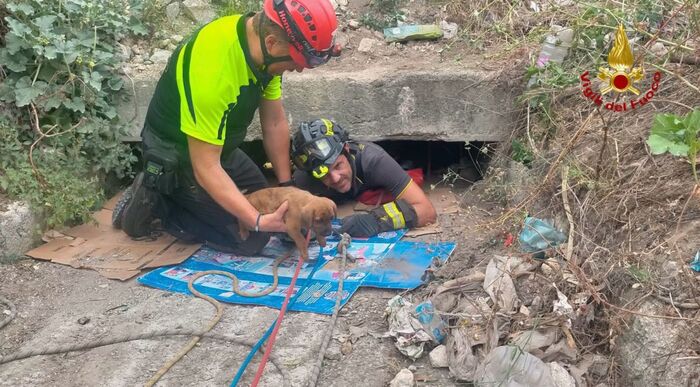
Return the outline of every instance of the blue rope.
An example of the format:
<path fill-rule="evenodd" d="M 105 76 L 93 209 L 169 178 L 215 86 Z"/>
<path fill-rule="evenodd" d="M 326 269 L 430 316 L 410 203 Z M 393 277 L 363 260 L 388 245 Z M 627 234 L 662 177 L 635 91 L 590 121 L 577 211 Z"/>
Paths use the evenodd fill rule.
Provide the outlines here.
<path fill-rule="evenodd" d="M 259 340 L 252 348 L 242 363 L 237 372 L 230 385 L 230 387 L 236 387 L 240 381 L 246 369 L 254 356 L 269 337 L 273 330 L 277 320 L 277 317 L 271 324 L 267 330 Z M 290 301 L 290 308 L 293 306 L 298 297 L 303 293 L 317 271 L 324 264 L 323 251 L 322 247 L 319 254 L 318 261 L 307 278 L 305 283 Z"/>

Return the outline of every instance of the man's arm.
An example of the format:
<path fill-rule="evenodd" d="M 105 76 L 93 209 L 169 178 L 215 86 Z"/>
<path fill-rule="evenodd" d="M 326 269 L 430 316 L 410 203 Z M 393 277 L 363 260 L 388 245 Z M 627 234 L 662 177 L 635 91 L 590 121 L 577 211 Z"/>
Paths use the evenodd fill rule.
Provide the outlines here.
<path fill-rule="evenodd" d="M 222 147 L 204 142 L 188 135 L 188 144 L 191 162 L 196 180 L 216 202 L 250 229 L 254 228 L 259 213 L 248 201 L 222 167 L 220 161 Z M 277 232 L 285 232 L 286 228 L 283 219 L 288 205 L 285 201 L 274 213 L 261 216 L 259 226 L 260 231 Z"/>
<path fill-rule="evenodd" d="M 411 180 L 401 195 L 396 200 L 403 199 L 415 209 L 417 217 L 416 227 L 421 227 L 436 222 L 436 212 L 432 203 L 428 198 L 420 187 Z"/>
<path fill-rule="evenodd" d="M 263 145 L 266 153 L 272 165 L 276 176 L 279 182 L 286 182 L 291 180 L 291 172 L 289 151 L 290 143 L 289 127 L 281 99 L 270 100 L 262 98 L 260 106 L 260 119 L 263 137 Z"/>
<path fill-rule="evenodd" d="M 395 201 L 387 203 L 373 210 L 367 214 L 355 214 L 343 219 L 342 232 L 346 232 L 353 236 L 364 237 L 374 235 L 380 232 L 407 227 L 412 228 L 423 226 L 435 222 L 436 214 L 434 207 L 422 190 L 387 152 L 375 145 L 368 144 L 366 149 L 362 165 L 366 182 L 371 186 L 382 187 L 390 192 L 396 197 Z"/>

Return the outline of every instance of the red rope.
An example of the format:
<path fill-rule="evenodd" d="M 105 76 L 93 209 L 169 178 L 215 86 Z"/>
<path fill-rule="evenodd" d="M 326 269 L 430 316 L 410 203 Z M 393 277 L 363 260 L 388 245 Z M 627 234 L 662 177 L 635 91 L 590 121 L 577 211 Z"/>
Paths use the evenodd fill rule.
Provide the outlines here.
<path fill-rule="evenodd" d="M 295 272 L 288 287 L 285 299 L 280 310 L 275 326 L 267 343 L 263 357 L 250 387 L 256 387 L 258 384 L 272 350 L 276 337 L 278 331 L 284 316 L 296 282 L 300 272 L 303 262 L 303 258 L 300 251 L 299 261 L 298 260 Z M 308 248 L 311 233 L 309 229 L 306 238 L 306 247 Z"/>

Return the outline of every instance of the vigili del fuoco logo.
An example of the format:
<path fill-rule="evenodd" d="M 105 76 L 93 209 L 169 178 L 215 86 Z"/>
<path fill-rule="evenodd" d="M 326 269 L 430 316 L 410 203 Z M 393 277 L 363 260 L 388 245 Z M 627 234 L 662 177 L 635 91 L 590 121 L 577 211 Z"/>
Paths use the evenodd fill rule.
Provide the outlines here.
<path fill-rule="evenodd" d="M 654 73 L 650 87 L 643 95 L 635 85 L 643 76 L 643 68 L 634 66 L 634 58 L 623 26 L 619 25 L 616 32 L 614 44 L 608 55 L 609 68 L 600 67 L 597 76 L 602 82 L 599 93 L 593 90 L 589 70 L 580 75 L 583 95 L 598 105 L 615 112 L 623 112 L 638 109 L 654 98 L 655 94 L 658 90 L 662 74 L 658 71 Z M 630 91 L 634 96 L 630 99 L 619 102 L 604 99 L 611 91 L 623 95 Z"/>

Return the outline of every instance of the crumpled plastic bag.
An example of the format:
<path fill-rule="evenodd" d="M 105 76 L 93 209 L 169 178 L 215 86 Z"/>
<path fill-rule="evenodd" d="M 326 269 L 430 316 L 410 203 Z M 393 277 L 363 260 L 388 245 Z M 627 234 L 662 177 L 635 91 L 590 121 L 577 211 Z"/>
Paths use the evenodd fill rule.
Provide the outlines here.
<path fill-rule="evenodd" d="M 424 347 L 426 343 L 439 344 L 444 340 L 446 333 L 446 328 L 441 316 L 436 313 L 431 301 L 425 301 L 415 306 L 410 302 L 399 295 L 389 300 L 385 313 L 389 326 L 389 330 L 383 337 L 394 337 L 396 340 L 395 344 L 398 350 L 405 355 L 413 359 L 418 359 L 424 352 Z"/>
<path fill-rule="evenodd" d="M 552 221 L 530 217 L 526 217 L 523 228 L 519 236 L 520 245 L 522 250 L 529 253 L 534 253 L 543 251 L 547 249 L 558 245 L 566 241 L 566 235 L 555 228 Z"/>
<path fill-rule="evenodd" d="M 479 387 L 491 387 L 495 386 L 512 387 L 537 386 L 540 387 L 554 387 L 555 385 L 552 378 L 550 368 L 540 359 L 514 346 L 500 346 L 493 349 L 479 365 L 476 372 L 475 385 Z"/>
<path fill-rule="evenodd" d="M 690 264 L 690 268 L 695 271 L 698 272 L 700 272 L 700 251 L 698 251 L 695 256 L 693 260 Z"/>

